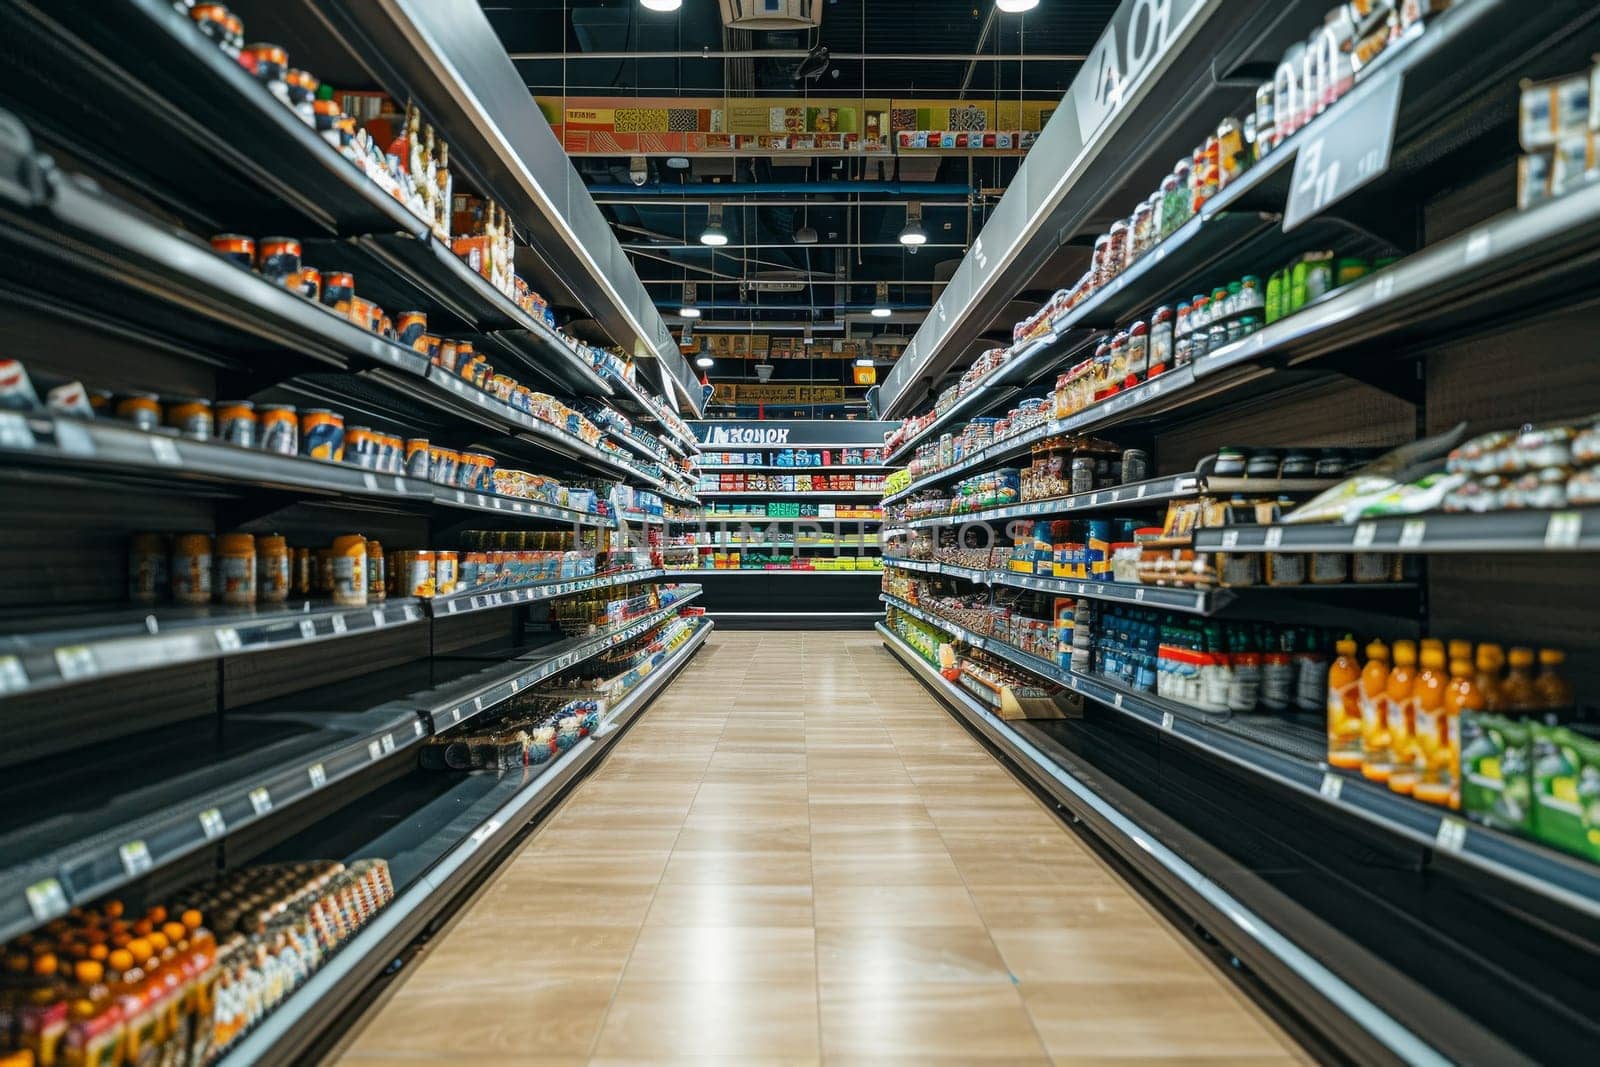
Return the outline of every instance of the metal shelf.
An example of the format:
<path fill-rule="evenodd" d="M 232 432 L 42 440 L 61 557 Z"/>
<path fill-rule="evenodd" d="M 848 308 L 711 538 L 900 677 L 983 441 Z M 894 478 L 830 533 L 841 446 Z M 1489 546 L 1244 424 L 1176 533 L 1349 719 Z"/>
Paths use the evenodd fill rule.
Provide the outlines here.
<path fill-rule="evenodd" d="M 670 577 L 699 577 L 707 575 L 735 575 L 739 576 L 760 575 L 774 575 L 843 576 L 848 577 L 869 575 L 875 577 L 881 576 L 882 568 L 854 570 L 825 570 L 785 567 L 774 567 L 770 568 L 702 568 L 668 569 L 663 573 Z"/>
<path fill-rule="evenodd" d="M 674 438 L 682 445 L 677 449 L 682 455 L 685 450 L 696 453 L 699 449 L 698 441 L 680 419 L 665 417 L 645 392 L 634 382 L 623 379 L 602 376 L 603 380 L 614 388 L 616 402 L 636 418 L 661 425 L 665 432 L 662 436 Z"/>
<path fill-rule="evenodd" d="M 712 550 L 717 549 L 786 547 L 800 549 L 875 549 L 880 547 L 876 542 L 860 543 L 814 543 L 783 541 L 755 541 L 747 542 L 681 544 L 669 544 L 661 546 L 663 551 L 682 550 Z"/>
<path fill-rule="evenodd" d="M 848 463 L 814 466 L 787 466 L 756 464 L 715 464 L 697 463 L 696 468 L 702 475 L 723 471 L 750 471 L 782 474 L 810 472 L 838 473 L 862 471 L 894 471 L 897 467 L 884 464 L 858 464 Z M 812 446 L 804 446 L 809 450 Z"/>
<path fill-rule="evenodd" d="M 1577 508 L 1552 511 L 1508 511 L 1479 514 L 1437 513 L 1369 520 L 1350 524 L 1280 524 L 1197 530 L 1194 538 L 1196 551 L 1223 551 L 1243 553 L 1376 551 L 1424 554 L 1474 552 L 1582 552 L 1600 549 L 1600 509 Z"/>
<path fill-rule="evenodd" d="M 548 600 L 600 588 L 654 580 L 665 573 L 659 569 L 643 570 L 502 588 L 489 591 L 475 588 L 440 597 L 429 598 L 423 601 L 431 615 L 437 618 Z"/>
<path fill-rule="evenodd" d="M 703 498 L 732 499 L 769 499 L 774 497 L 830 500 L 843 497 L 857 497 L 874 498 L 881 495 L 881 488 L 868 489 L 838 490 L 790 490 L 732 491 L 698 490 L 698 495 Z"/>
<path fill-rule="evenodd" d="M 985 585 L 1004 585 L 1064 596 L 1074 596 L 1200 615 L 1215 615 L 1234 602 L 1234 593 L 1228 589 L 1191 589 L 1089 580 L 1063 579 L 1030 575 L 1000 570 L 979 570 L 946 564 L 885 558 L 885 566 L 949 576 Z"/>
<path fill-rule="evenodd" d="M 857 523 L 878 524 L 882 522 L 881 518 L 859 518 L 855 517 L 835 518 L 828 518 L 793 516 L 783 517 L 751 515 L 747 516 L 700 516 L 692 518 L 668 518 L 667 522 L 672 525 L 731 524 L 735 523 L 757 525 L 811 523 Z"/>
<path fill-rule="evenodd" d="M 31 814 L 0 840 L 0 940 L 11 938 L 211 844 L 223 836 L 292 805 L 418 742 L 425 732 L 422 721 L 410 709 L 385 707 L 334 717 L 304 715 L 291 722 L 231 718 L 227 736 L 240 739 L 213 754 L 207 746 L 173 738 L 158 760 L 119 760 L 81 789 L 71 786 L 20 802 Z M 162 778 L 162 768 L 178 770 Z"/>

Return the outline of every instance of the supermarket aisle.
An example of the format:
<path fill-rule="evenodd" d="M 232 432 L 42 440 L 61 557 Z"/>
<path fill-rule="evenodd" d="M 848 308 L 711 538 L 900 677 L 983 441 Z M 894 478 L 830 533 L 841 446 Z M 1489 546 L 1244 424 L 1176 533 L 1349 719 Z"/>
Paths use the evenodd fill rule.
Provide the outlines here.
<path fill-rule="evenodd" d="M 869 634 L 718 633 L 591 778 L 507 866 L 474 906 L 414 964 L 411 976 L 357 1037 L 342 1062 L 349 1067 L 436 1061 L 548 1065 L 621 1062 L 1046 1063 L 1189 1061 L 1260 1065 L 1297 1061 L 1289 1043 L 1142 904 L 970 738 Z"/>

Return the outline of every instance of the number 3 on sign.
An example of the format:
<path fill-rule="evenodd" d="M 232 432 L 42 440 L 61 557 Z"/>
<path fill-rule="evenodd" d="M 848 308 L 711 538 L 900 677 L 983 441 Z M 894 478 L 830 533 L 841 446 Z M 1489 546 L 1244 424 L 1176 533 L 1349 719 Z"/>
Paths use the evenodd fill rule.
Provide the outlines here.
<path fill-rule="evenodd" d="M 1311 213 L 1320 212 L 1330 201 L 1337 186 L 1340 173 L 1340 161 L 1335 159 L 1325 170 L 1322 165 L 1325 148 L 1325 138 L 1318 138 L 1301 151 L 1295 172 L 1302 177 L 1294 192 L 1307 198 L 1309 202 L 1308 206 Z"/>

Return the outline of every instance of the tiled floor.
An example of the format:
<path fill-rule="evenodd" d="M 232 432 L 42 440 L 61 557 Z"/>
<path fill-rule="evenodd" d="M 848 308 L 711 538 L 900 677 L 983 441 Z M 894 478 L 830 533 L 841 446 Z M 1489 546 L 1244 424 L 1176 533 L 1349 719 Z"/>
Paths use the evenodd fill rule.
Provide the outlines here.
<path fill-rule="evenodd" d="M 648 1063 L 827 1064 L 1289 1064 L 1302 1060 L 1291 1044 L 961 729 L 870 634 L 719 632 L 461 919 L 413 964 L 410 976 L 355 1039 L 343 1060 L 350 1067 L 434 1062 L 539 1065 Z"/>

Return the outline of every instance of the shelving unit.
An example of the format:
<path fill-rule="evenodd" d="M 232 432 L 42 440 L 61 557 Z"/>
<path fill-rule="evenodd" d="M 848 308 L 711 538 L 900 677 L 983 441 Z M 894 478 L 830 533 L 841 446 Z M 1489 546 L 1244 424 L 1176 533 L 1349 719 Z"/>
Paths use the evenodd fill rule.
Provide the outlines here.
<path fill-rule="evenodd" d="M 562 313 L 579 311 L 640 368 L 629 382 L 489 283 L 165 0 L 12 7 L 0 13 L 0 29 L 17 50 L 0 125 L 0 313 L 39 395 L 63 380 L 111 393 L 331 408 L 356 424 L 556 479 L 531 500 L 360 466 L 278 453 L 126 423 L 102 405 L 93 417 L 62 413 L 11 394 L 0 416 L 0 473 L 12 500 L 0 524 L 8 549 L 0 607 L 0 699 L 9 725 L 0 826 L 0 941 L 116 895 L 138 910 L 220 873 L 306 857 L 385 860 L 398 895 L 225 1053 L 227 1064 L 314 1058 L 328 1028 L 414 940 L 432 930 L 561 792 L 593 764 L 704 642 L 712 623 L 692 613 L 703 587 L 670 579 L 660 563 L 661 504 L 700 505 L 672 463 L 696 450 L 685 423 L 643 383 L 694 381 L 638 284 L 566 203 L 543 196 L 514 143 L 542 122 L 524 88 L 490 114 L 458 111 L 503 70 L 462 68 L 447 51 L 489 24 L 455 12 L 448 41 L 419 29 L 438 12 L 337 4 L 236 4 L 251 39 L 288 41 L 306 68 L 417 103 L 449 144 L 456 190 L 494 198 L 528 241 L 516 264 Z M 377 543 L 364 565 L 409 550 L 458 551 L 463 583 L 493 567 L 518 567 L 438 596 L 356 595 L 210 605 L 130 602 L 129 537 L 269 533 L 312 551 L 352 532 Z M 573 408 L 601 399 L 653 429 L 588 439 L 503 400 L 402 345 L 217 256 L 204 239 L 217 232 L 294 235 L 311 267 L 354 273 L 357 293 L 391 312 L 424 311 L 431 331 L 472 344 L 504 374 Z M 597 678 L 629 687 L 606 705 L 603 724 L 548 762 L 508 773 L 425 770 L 418 755 L 438 738 L 480 728 L 554 685 L 564 693 Z M 392 588 L 423 591 L 450 573 L 430 562 Z M 338 565 L 302 555 L 307 584 Z M 518 583 L 505 574 L 581 574 L 581 578 Z"/>
<path fill-rule="evenodd" d="M 1519 83 L 1587 73 L 1600 29 L 1600 12 L 1581 4 L 1454 3 L 1391 43 L 1336 99 L 1209 199 L 1198 213 L 955 398 L 947 391 L 983 338 L 1003 335 L 1017 305 L 1072 285 L 1108 220 L 1127 216 L 1225 115 L 1242 116 L 1286 49 L 1322 23 L 1326 5 L 1222 3 L 1173 4 L 1159 42 L 1140 39 L 1135 4 L 1123 5 L 1094 54 L 1153 54 L 1125 75 L 1111 105 L 1081 78 L 1062 103 L 1079 125 L 1040 141 L 877 397 L 883 412 L 919 417 L 886 458 L 920 472 L 909 486 L 885 497 L 884 644 L 940 699 L 1257 974 L 1335 1055 L 1362 1060 L 1561 1059 L 1600 1037 L 1580 1005 L 1600 952 L 1600 864 L 1447 808 L 1429 805 L 1328 763 L 1328 721 L 1301 693 L 1275 712 L 1229 689 L 1235 713 L 1213 713 L 1089 671 L 1070 670 L 892 595 L 910 589 L 978 618 L 1020 605 L 1027 620 L 1069 611 L 1093 663 L 1181 694 L 1186 635 L 1215 635 L 1200 654 L 1245 655 L 1267 634 L 1313 665 L 1334 633 L 1370 640 L 1424 637 L 1563 649 L 1579 707 L 1564 712 L 1575 736 L 1593 736 L 1592 692 L 1600 678 L 1587 579 L 1573 557 L 1596 547 L 1590 506 L 1498 510 L 1396 514 L 1341 523 L 1294 523 L 1275 518 L 1342 479 L 1220 479 L 1201 456 L 1244 440 L 1247 452 L 1341 449 L 1349 470 L 1396 446 L 1455 432 L 1453 440 L 1524 425 L 1589 427 L 1600 401 L 1600 379 L 1559 354 L 1591 344 L 1587 278 L 1600 255 L 1600 187 L 1590 184 L 1516 210 Z M 1052 394 L 1052 383 L 1114 331 L 1244 274 L 1262 279 L 1307 251 L 1392 261 L 1233 341 L 1072 413 L 1039 421 L 964 456 L 958 451 L 964 424 Z M 1207 588 L 1074 580 L 931 561 L 981 557 L 1015 519 L 1066 523 L 1072 545 L 1091 520 L 1159 527 L 1167 514 L 1195 517 L 1193 538 L 1142 538 L 1145 582 L 1188 551 L 1221 565 L 1285 567 L 1286 582 Z M 1036 444 L 1088 435 L 1145 452 L 1155 478 L 1068 496 L 943 515 L 954 482 L 1007 466 L 1027 470 Z M 987 657 L 1061 689 L 1078 718 L 1005 722 L 945 678 L 900 633 L 928 642 L 924 624 L 978 660 Z M 1402 582 L 1294 583 L 1294 568 L 1395 560 Z M 956 437 L 959 459 L 937 468 L 929 451 L 944 433 Z M 1159 659 L 1139 659 L 1144 626 L 1159 636 Z M 1018 602 L 1016 588 L 1047 596 Z"/>

